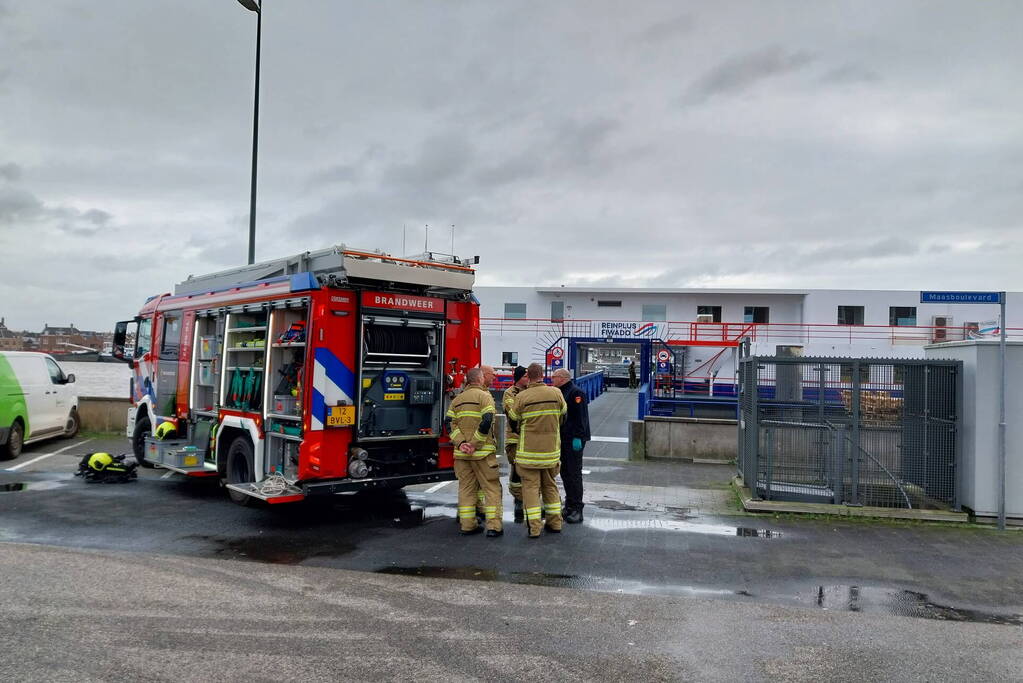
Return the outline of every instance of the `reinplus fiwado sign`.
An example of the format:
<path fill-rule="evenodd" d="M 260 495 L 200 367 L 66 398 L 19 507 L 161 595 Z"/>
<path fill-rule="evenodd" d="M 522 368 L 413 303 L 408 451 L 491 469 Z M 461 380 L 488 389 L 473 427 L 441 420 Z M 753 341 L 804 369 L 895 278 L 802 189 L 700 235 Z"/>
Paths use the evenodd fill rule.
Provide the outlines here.
<path fill-rule="evenodd" d="M 592 331 L 593 337 L 608 338 L 639 338 L 644 339 L 663 338 L 659 324 L 651 322 L 594 321 Z"/>

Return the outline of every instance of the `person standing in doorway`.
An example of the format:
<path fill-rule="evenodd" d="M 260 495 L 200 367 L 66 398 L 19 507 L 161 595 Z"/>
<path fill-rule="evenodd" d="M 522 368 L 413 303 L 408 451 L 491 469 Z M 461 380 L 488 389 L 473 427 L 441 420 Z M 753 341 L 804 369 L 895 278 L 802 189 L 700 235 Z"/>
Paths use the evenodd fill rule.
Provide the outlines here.
<path fill-rule="evenodd" d="M 528 385 L 516 396 L 509 409 L 508 419 L 512 420 L 519 437 L 516 455 L 516 468 L 521 479 L 524 512 L 529 538 L 538 538 L 545 526 L 549 532 L 559 533 L 562 527 L 561 500 L 555 478 L 558 474 L 560 454 L 560 425 L 566 415 L 566 406 L 561 392 L 543 383 L 544 367 L 537 362 L 527 368 Z M 546 524 L 541 520 L 542 512 L 546 512 Z"/>
<path fill-rule="evenodd" d="M 509 490 L 514 500 L 514 523 L 522 523 L 524 519 L 522 496 L 522 487 L 521 480 L 515 466 L 515 458 L 519 437 L 517 432 L 512 427 L 512 421 L 507 416 L 515 398 L 528 384 L 525 367 L 519 366 L 513 370 L 513 385 L 504 391 L 502 403 L 504 413 L 506 417 L 506 430 L 505 451 L 510 467 Z"/>
<path fill-rule="evenodd" d="M 634 389 L 638 387 L 637 374 L 634 359 L 630 359 L 628 367 L 629 383 L 629 388 Z"/>
<path fill-rule="evenodd" d="M 565 490 L 564 521 L 571 524 L 583 522 L 583 481 L 582 477 L 583 451 L 585 444 L 591 438 L 588 413 L 588 401 L 585 393 L 575 385 L 568 370 L 559 368 L 552 375 L 552 384 L 560 389 L 567 406 L 567 415 L 560 434 L 561 450 L 561 475 Z"/>

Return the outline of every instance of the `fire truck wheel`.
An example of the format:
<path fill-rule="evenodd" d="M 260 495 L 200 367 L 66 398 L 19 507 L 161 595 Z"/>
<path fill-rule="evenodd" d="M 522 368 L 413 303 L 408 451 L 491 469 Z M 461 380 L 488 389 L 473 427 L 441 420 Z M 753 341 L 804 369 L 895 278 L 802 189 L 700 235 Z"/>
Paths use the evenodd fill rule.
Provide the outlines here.
<path fill-rule="evenodd" d="M 237 484 L 250 483 L 254 481 L 254 467 L 253 448 L 246 437 L 238 437 L 232 443 L 228 452 L 226 478 L 228 484 Z M 233 490 L 228 488 L 229 497 L 233 502 L 246 507 L 255 499 L 251 496 Z"/>
<path fill-rule="evenodd" d="M 155 466 L 151 463 L 144 460 L 145 447 L 145 439 L 151 435 L 151 424 L 148 417 L 144 417 L 136 420 L 132 438 L 132 445 L 133 453 L 137 462 L 144 467 L 151 468 Z"/>

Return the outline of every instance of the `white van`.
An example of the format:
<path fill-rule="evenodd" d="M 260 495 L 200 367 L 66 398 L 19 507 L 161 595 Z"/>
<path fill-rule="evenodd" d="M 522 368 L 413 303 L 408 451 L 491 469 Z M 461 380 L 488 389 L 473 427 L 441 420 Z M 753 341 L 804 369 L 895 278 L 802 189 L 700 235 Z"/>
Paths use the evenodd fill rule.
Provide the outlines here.
<path fill-rule="evenodd" d="M 78 400 L 74 374 L 65 374 L 57 362 L 47 354 L 31 352 L 0 352 L 0 460 L 17 458 L 25 444 L 56 436 L 71 437 L 79 431 Z"/>

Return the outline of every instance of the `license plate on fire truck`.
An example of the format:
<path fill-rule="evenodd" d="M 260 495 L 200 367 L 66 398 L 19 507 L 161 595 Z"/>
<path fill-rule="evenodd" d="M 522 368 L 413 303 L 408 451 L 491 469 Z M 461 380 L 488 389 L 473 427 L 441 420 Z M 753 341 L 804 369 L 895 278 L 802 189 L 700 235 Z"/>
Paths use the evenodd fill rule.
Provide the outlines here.
<path fill-rule="evenodd" d="M 350 426 L 354 424 L 355 420 L 355 406 L 331 406 L 327 416 L 326 427 L 335 427 Z"/>

